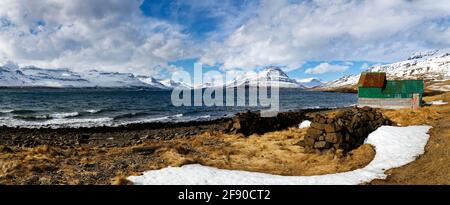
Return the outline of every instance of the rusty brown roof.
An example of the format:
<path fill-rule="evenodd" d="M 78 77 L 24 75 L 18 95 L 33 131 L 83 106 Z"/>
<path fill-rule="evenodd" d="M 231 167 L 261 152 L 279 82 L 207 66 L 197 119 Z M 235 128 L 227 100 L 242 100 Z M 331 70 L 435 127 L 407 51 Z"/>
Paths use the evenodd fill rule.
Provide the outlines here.
<path fill-rule="evenodd" d="M 386 73 L 380 72 L 369 72 L 365 73 L 362 73 L 359 80 L 358 85 L 360 87 L 366 87 L 383 88 L 386 82 Z"/>

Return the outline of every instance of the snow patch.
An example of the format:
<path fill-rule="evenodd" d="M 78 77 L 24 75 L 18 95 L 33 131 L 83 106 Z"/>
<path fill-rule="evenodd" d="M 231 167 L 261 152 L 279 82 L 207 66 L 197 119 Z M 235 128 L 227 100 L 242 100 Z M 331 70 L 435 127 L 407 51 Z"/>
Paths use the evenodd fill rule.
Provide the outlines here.
<path fill-rule="evenodd" d="M 311 121 L 307 120 L 303 121 L 300 125 L 299 123 L 299 128 L 302 128 L 300 129 L 305 128 L 309 128 L 311 124 Z"/>
<path fill-rule="evenodd" d="M 428 132 L 431 126 L 414 126 L 404 127 L 382 126 L 368 136 L 365 143 L 375 146 L 376 152 L 375 158 L 366 167 L 352 171 L 341 173 L 313 176 L 284 176 L 244 171 L 232 170 L 226 170 L 194 164 L 181 167 L 169 167 L 159 170 L 147 171 L 141 176 L 131 176 L 127 178 L 137 185 L 195 185 L 201 184 L 222 185 L 232 184 L 239 185 L 283 185 L 318 184 L 322 185 L 341 184 L 345 184 L 354 185 L 369 182 L 375 179 L 384 179 L 388 176 L 384 172 L 389 169 L 399 167 L 414 161 L 416 157 L 424 153 L 424 149 L 429 137 Z"/>
<path fill-rule="evenodd" d="M 449 103 L 447 102 L 442 101 L 444 100 L 439 100 L 437 101 L 433 101 L 425 103 L 428 105 L 445 105 Z"/>

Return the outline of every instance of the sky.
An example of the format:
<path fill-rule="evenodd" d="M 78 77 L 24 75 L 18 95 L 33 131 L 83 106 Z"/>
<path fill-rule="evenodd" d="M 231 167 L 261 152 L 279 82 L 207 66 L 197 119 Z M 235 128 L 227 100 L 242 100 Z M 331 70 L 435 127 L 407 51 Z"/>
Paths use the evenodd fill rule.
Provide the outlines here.
<path fill-rule="evenodd" d="M 22 66 L 31 65 L 47 68 L 69 68 L 79 72 L 94 69 L 108 71 L 127 72 L 159 78 L 170 78 L 171 73 L 182 70 L 191 72 L 195 63 L 203 63 L 208 70 L 216 70 L 222 72 L 241 70 L 248 71 L 257 71 L 271 65 L 280 66 L 290 77 L 298 79 L 316 77 L 328 81 L 347 74 L 355 74 L 375 64 L 382 64 L 405 60 L 415 52 L 450 47 L 450 0 L 337 0 L 333 1 L 317 0 L 107 0 L 42 0 L 38 1 L 24 0 L 1 0 L 0 5 L 0 62 L 13 61 Z"/>

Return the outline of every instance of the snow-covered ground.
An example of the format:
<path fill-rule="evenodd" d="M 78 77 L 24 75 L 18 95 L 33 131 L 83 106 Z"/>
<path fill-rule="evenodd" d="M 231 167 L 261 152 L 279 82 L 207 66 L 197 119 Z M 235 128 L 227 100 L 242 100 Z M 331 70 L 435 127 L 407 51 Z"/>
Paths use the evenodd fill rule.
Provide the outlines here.
<path fill-rule="evenodd" d="M 445 105 L 449 103 L 447 102 L 442 101 L 444 100 L 439 100 L 437 101 L 433 101 L 425 103 L 428 105 Z"/>
<path fill-rule="evenodd" d="M 450 85 L 444 85 L 437 83 L 439 84 L 432 85 L 427 87 L 428 89 L 437 91 L 450 92 Z M 450 68 L 449 69 L 450 71 Z"/>
<path fill-rule="evenodd" d="M 309 128 L 311 124 L 311 121 L 307 120 L 303 121 L 303 122 L 299 124 L 299 128 L 302 128 L 300 129 L 305 128 Z"/>
<path fill-rule="evenodd" d="M 414 161 L 416 157 L 424 153 L 424 149 L 429 137 L 428 132 L 431 126 L 416 126 L 402 127 L 382 126 L 368 136 L 365 143 L 375 146 L 376 152 L 375 158 L 366 167 L 352 171 L 341 173 L 313 176 L 283 176 L 235 170 L 226 170 L 194 164 L 181 167 L 169 167 L 159 170 L 147 171 L 141 176 L 131 176 L 127 178 L 137 185 L 201 185 L 207 184 L 216 185 L 290 185 L 317 184 L 321 185 L 342 184 L 354 185 L 369 182 L 375 179 L 383 179 L 387 177 L 385 171 L 392 168 L 399 167 Z"/>

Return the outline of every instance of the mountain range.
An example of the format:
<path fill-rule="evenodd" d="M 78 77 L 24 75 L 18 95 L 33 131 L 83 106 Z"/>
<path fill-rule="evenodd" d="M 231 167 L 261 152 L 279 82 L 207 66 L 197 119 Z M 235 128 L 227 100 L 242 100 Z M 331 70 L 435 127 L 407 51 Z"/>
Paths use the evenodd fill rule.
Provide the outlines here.
<path fill-rule="evenodd" d="M 195 86 L 182 82 L 178 82 L 168 79 L 157 79 L 149 76 L 139 75 L 135 75 L 130 73 L 108 72 L 93 70 L 81 73 L 77 73 L 68 69 L 45 69 L 32 66 L 20 67 L 13 63 L 9 62 L 0 67 L 0 87 L 36 87 L 75 88 L 93 88 L 97 87 L 112 88 L 129 88 L 133 87 L 146 88 L 165 89 L 169 90 L 176 87 L 186 89 L 211 87 L 211 84 L 205 83 L 201 85 Z M 292 79 L 278 67 L 271 66 L 258 73 L 248 73 L 230 83 L 224 85 L 224 87 L 255 86 L 263 86 L 276 85 L 283 88 L 311 88 L 310 81 L 304 81 L 305 84 Z"/>
<path fill-rule="evenodd" d="M 409 57 L 407 60 L 385 65 L 376 65 L 369 68 L 364 72 L 385 72 L 388 80 L 422 79 L 431 83 L 436 82 L 441 82 L 450 80 L 450 50 L 432 50 L 434 51 L 420 52 L 416 53 Z M 328 82 L 322 85 L 321 88 L 336 88 L 352 86 L 356 86 L 360 76 L 360 74 L 356 75 L 346 75 L 333 81 Z"/>
<path fill-rule="evenodd" d="M 8 61 L 6 64 L 0 67 L 0 87 L 53 87 L 62 88 L 66 87 L 81 88 L 103 87 L 108 88 L 128 88 L 133 87 L 146 88 L 165 89 L 169 90 L 178 87 L 189 89 L 204 88 L 213 86 L 207 83 L 200 85 L 193 86 L 187 83 L 174 81 L 169 79 L 157 79 L 150 76 L 136 75 L 130 73 L 108 72 L 93 70 L 87 72 L 79 73 L 66 69 L 46 69 L 33 66 L 21 67 Z M 376 65 L 365 70 L 368 72 L 386 72 L 388 79 L 423 79 L 429 81 L 445 81 L 450 79 L 450 50 L 435 50 L 426 52 L 416 53 L 409 57 L 407 60 L 395 63 L 382 65 Z M 317 89 L 333 89 L 345 87 L 354 87 L 358 83 L 359 75 L 345 75 L 333 81 L 328 82 L 324 82 L 317 78 L 293 79 L 288 76 L 283 70 L 275 66 L 270 66 L 257 73 L 253 72 L 247 73 L 224 85 L 224 87 L 257 86 L 271 86 L 276 85 L 282 88 Z"/>

